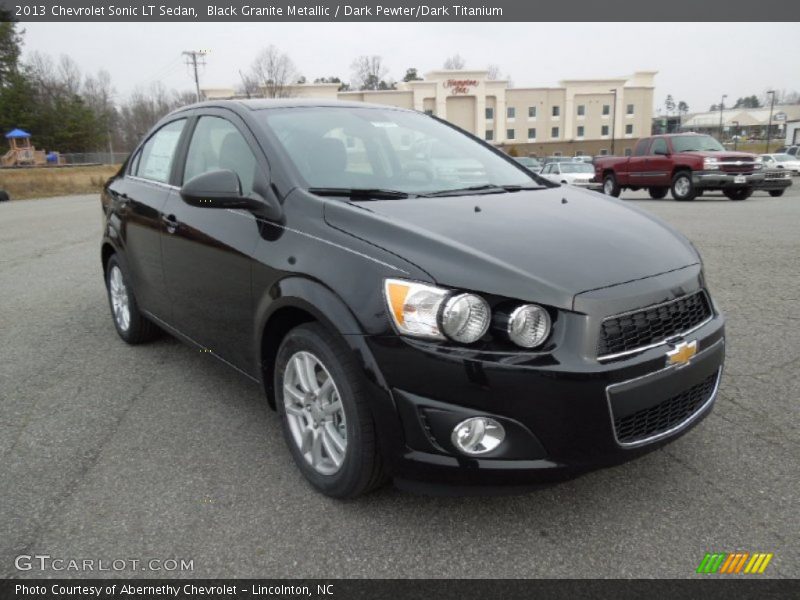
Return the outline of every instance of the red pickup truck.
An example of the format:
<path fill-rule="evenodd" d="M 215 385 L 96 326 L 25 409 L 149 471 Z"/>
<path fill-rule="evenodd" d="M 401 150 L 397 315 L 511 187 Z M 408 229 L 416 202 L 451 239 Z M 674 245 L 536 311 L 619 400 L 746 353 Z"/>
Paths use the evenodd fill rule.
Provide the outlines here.
<path fill-rule="evenodd" d="M 750 196 L 754 188 L 764 180 L 763 166 L 760 158 L 752 154 L 728 151 L 712 136 L 690 133 L 652 136 L 640 139 L 630 157 L 600 157 L 594 160 L 596 180 L 602 182 L 604 193 L 617 197 L 623 189 L 648 189 L 651 198 L 662 199 L 670 191 L 675 200 L 688 201 L 693 200 L 705 190 L 721 190 L 730 200 L 744 200 Z"/>

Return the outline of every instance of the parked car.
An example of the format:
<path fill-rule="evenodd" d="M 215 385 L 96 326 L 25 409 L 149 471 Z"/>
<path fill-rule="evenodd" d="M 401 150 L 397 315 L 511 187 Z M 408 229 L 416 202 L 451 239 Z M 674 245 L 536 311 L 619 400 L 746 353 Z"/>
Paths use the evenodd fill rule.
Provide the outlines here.
<path fill-rule="evenodd" d="M 765 168 L 764 180 L 758 185 L 756 189 L 768 191 L 770 196 L 775 197 L 779 197 L 783 195 L 785 190 L 792 185 L 792 172 L 785 169 Z"/>
<path fill-rule="evenodd" d="M 795 157 L 798 156 L 798 151 L 800 151 L 800 146 L 796 145 L 789 146 L 783 146 L 777 149 L 775 153 L 783 153 L 788 154 Z"/>
<path fill-rule="evenodd" d="M 533 172 L 537 172 L 541 169 L 542 165 L 539 161 L 531 157 L 514 157 L 517 162 Z"/>
<path fill-rule="evenodd" d="M 718 389 L 724 356 L 724 318 L 708 295 L 701 258 L 689 241 L 670 226 L 617 200 L 543 180 L 500 151 L 447 124 L 414 111 L 379 105 L 282 99 L 208 102 L 181 108 L 158 121 L 103 190 L 104 233 L 99 251 L 114 325 L 123 341 L 138 345 L 165 330 L 263 387 L 269 405 L 277 410 L 286 443 L 299 470 L 316 489 L 333 497 L 355 497 L 392 478 L 402 487 L 445 485 L 521 485 L 573 476 L 588 469 L 624 462 L 676 439 L 710 413 Z M 491 180 L 480 185 L 431 172 L 429 179 L 414 177 L 406 167 L 415 162 L 408 140 L 429 140 L 453 160 L 478 162 Z M 131 353 L 117 368 L 133 370 L 139 354 Z M 370 148 L 365 156 L 348 149 Z"/>
<path fill-rule="evenodd" d="M 580 156 L 576 156 L 572 159 L 577 162 L 583 162 L 589 164 L 593 164 L 594 160 L 594 156 L 582 155 Z"/>
<path fill-rule="evenodd" d="M 423 140 L 417 142 L 412 149 L 412 159 L 406 162 L 405 168 L 410 175 L 420 176 L 427 180 L 452 181 L 463 183 L 468 182 L 475 184 L 486 183 L 488 180 L 486 171 L 480 162 L 469 157 L 460 156 L 445 145 L 436 140 Z"/>
<path fill-rule="evenodd" d="M 765 169 L 782 169 L 790 171 L 792 174 L 796 175 L 800 174 L 800 158 L 786 153 L 777 153 L 775 154 L 764 154 L 760 155 Z"/>
<path fill-rule="evenodd" d="M 559 163 L 551 163 L 544 166 L 540 172 L 541 176 L 556 183 L 567 184 L 597 191 L 602 191 L 602 184 L 595 180 L 595 174 L 593 166 L 583 162 L 563 162 Z"/>
<path fill-rule="evenodd" d="M 662 199 L 670 190 L 675 200 L 690 201 L 696 198 L 700 191 L 721 190 L 730 200 L 743 200 L 749 197 L 754 188 L 764 180 L 761 159 L 752 154 L 728 151 L 715 139 L 710 136 L 691 133 L 659 135 L 640 139 L 630 157 L 600 157 L 595 160 L 595 173 L 598 181 L 602 181 L 604 193 L 618 197 L 623 189 L 647 189 L 653 199 Z"/>
<path fill-rule="evenodd" d="M 543 166 L 549 164 L 553 163 L 566 162 L 574 162 L 577 160 L 573 157 L 557 156 L 550 156 L 542 158 L 541 162 Z"/>

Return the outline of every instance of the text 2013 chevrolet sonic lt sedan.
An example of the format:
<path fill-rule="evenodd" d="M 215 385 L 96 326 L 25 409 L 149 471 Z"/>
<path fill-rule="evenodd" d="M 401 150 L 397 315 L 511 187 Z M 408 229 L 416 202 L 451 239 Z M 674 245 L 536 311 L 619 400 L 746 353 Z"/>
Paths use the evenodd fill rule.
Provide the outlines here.
<path fill-rule="evenodd" d="M 102 193 L 105 221 L 102 260 L 115 327 L 126 343 L 140 343 L 162 329 L 207 352 L 264 386 L 269 404 L 277 409 L 290 451 L 302 474 L 323 494 L 352 498 L 391 478 L 405 487 L 522 485 L 563 478 L 591 468 L 625 461 L 675 438 L 709 413 L 720 379 L 724 354 L 724 323 L 706 288 L 700 256 L 686 238 L 658 220 L 611 197 L 544 181 L 489 145 L 436 118 L 412 111 L 358 103 L 294 101 L 232 101 L 198 104 L 172 113 L 155 126 Z"/>

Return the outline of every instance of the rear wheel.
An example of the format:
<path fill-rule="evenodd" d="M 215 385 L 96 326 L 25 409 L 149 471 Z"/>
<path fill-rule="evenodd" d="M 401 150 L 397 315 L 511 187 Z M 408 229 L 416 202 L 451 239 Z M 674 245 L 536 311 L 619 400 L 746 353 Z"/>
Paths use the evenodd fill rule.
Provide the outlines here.
<path fill-rule="evenodd" d="M 670 188 L 666 187 L 650 187 L 649 192 L 651 198 L 656 199 L 663 199 L 667 194 Z"/>
<path fill-rule="evenodd" d="M 607 195 L 617 197 L 621 194 L 621 189 L 617 182 L 615 175 L 613 173 L 609 173 L 604 176 L 603 185 L 603 192 Z"/>
<path fill-rule="evenodd" d="M 691 172 L 687 171 L 679 171 L 673 176 L 671 188 L 672 197 L 678 201 L 690 201 L 694 200 L 697 194 L 696 193 L 692 179 Z"/>
<path fill-rule="evenodd" d="M 286 440 L 295 463 L 308 481 L 319 491 L 329 496 L 340 498 L 353 498 L 374 489 L 386 480 L 377 446 L 376 433 L 369 407 L 362 374 L 352 353 L 342 339 L 315 322 L 296 327 L 286 335 L 278 351 L 275 367 L 276 404 Z"/>
<path fill-rule="evenodd" d="M 137 344 L 145 342 L 157 337 L 160 332 L 157 326 L 145 317 L 138 307 L 129 277 L 127 273 L 116 256 L 112 255 L 109 259 L 106 268 L 106 284 L 110 306 L 115 327 L 120 337 L 128 344 Z"/>
<path fill-rule="evenodd" d="M 754 189 L 747 187 L 743 188 L 733 188 L 724 190 L 724 194 L 731 200 L 738 201 L 747 199 L 752 193 Z"/>
<path fill-rule="evenodd" d="M 785 190 L 771 190 L 770 192 L 769 190 L 769 195 L 773 197 L 779 197 L 783 195 Z"/>

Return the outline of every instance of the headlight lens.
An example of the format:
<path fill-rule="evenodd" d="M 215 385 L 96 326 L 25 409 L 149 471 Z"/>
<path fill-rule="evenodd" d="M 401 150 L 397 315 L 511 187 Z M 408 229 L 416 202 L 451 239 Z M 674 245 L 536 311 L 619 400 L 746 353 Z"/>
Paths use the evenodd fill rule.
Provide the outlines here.
<path fill-rule="evenodd" d="M 718 159 L 714 157 L 705 157 L 703 163 L 703 169 L 710 170 L 719 169 L 720 167 Z"/>
<path fill-rule="evenodd" d="M 467 344 L 475 342 L 485 334 L 490 324 L 491 312 L 488 303 L 482 298 L 474 294 L 462 293 L 448 299 L 441 314 L 441 330 L 452 340 Z"/>
<path fill-rule="evenodd" d="M 385 282 L 384 292 L 392 319 L 399 332 L 408 335 L 433 339 L 444 339 L 437 319 L 441 304 L 449 292 L 445 290 L 432 286 L 414 282 L 390 279 Z"/>
<path fill-rule="evenodd" d="M 511 314 L 508 321 L 507 332 L 512 342 L 524 348 L 534 348 L 542 344 L 550 334 L 551 323 L 549 315 L 545 309 L 537 305 L 527 304 L 518 307 Z"/>

